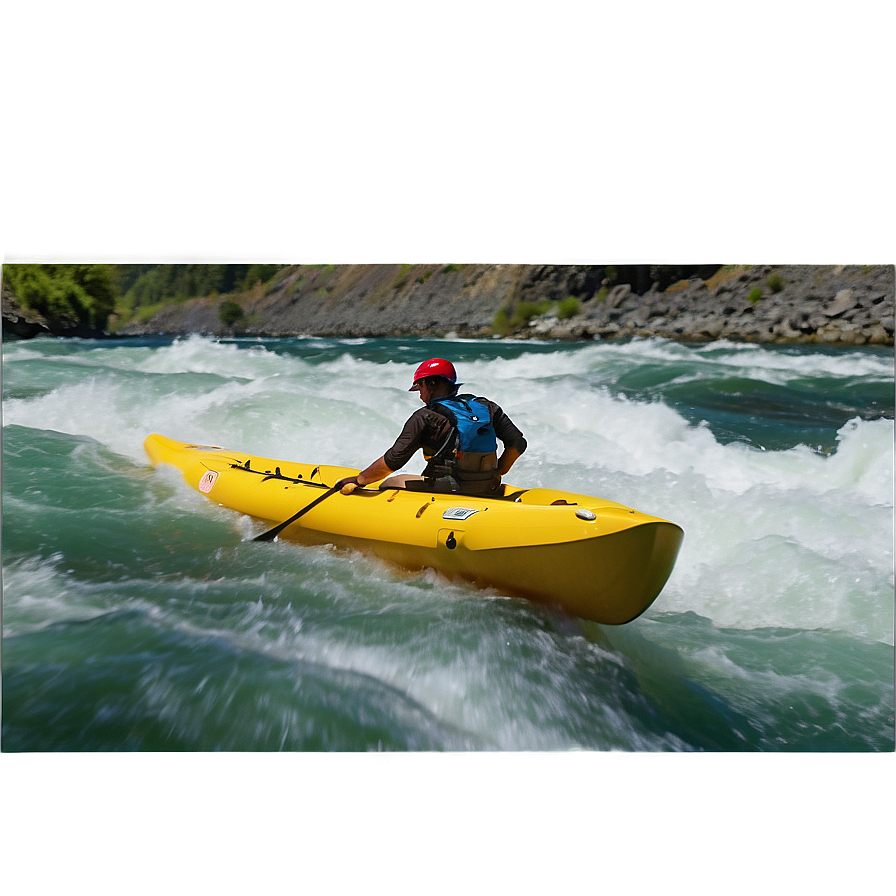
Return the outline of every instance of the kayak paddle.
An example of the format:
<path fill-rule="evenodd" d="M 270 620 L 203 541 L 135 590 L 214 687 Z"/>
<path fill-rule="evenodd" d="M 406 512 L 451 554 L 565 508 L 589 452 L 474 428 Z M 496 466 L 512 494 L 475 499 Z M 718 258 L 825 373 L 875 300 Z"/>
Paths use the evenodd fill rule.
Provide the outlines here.
<path fill-rule="evenodd" d="M 337 485 L 329 489 L 322 495 L 317 498 L 304 507 L 291 517 L 269 530 L 254 538 L 253 541 L 259 541 L 268 542 L 272 541 L 287 527 L 337 491 L 340 491 Z M 353 483 L 348 483 L 341 490 L 341 494 L 350 494 L 356 487 Z"/>

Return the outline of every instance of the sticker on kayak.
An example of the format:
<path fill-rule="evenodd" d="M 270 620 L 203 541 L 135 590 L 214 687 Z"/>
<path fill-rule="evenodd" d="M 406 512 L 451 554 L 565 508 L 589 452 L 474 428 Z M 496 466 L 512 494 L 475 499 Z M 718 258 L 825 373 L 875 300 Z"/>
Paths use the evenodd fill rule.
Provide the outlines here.
<path fill-rule="evenodd" d="M 451 507 L 443 512 L 442 517 L 447 520 L 453 520 L 462 521 L 467 519 L 480 510 L 461 507 Z"/>
<path fill-rule="evenodd" d="M 198 487 L 201 492 L 207 494 L 211 491 L 219 475 L 218 472 L 209 470 L 205 473 L 199 483 Z"/>

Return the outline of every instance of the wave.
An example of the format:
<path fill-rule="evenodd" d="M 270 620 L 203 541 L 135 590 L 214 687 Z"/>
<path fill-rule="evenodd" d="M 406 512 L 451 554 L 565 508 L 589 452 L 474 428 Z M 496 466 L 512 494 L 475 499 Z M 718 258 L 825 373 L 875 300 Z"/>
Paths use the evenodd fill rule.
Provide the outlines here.
<path fill-rule="evenodd" d="M 849 383 L 876 381 L 892 392 L 893 354 L 865 351 L 831 353 L 718 343 L 696 348 L 654 339 L 619 345 L 452 343 L 465 387 L 499 401 L 525 433 L 530 447 L 507 479 L 517 485 L 554 487 L 603 496 L 680 523 L 687 533 L 678 565 L 655 611 L 695 611 L 722 625 L 840 628 L 874 640 L 892 641 L 893 533 L 893 420 L 883 412 L 867 420 L 850 404 Z M 406 390 L 422 354 L 443 354 L 446 344 L 433 341 L 343 340 L 217 341 L 200 336 L 154 346 L 46 342 L 25 347 L 14 345 L 4 354 L 5 424 L 87 437 L 137 469 L 147 468 L 141 442 L 149 431 L 284 459 L 364 466 L 387 449 L 420 399 Z M 752 382 L 823 383 L 828 402 L 841 402 L 837 417 L 812 423 L 826 430 L 827 449 L 783 439 L 784 448 L 765 450 L 743 420 L 726 418 L 725 426 L 670 401 L 668 383 L 691 381 L 689 396 L 715 391 L 735 370 Z M 793 432 L 792 420 L 768 424 Z M 420 472 L 419 459 L 406 471 Z"/>

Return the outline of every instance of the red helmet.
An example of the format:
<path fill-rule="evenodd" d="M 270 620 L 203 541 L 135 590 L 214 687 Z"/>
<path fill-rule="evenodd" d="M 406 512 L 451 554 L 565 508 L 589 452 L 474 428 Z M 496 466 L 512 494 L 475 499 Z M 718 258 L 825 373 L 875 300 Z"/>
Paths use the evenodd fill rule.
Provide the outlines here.
<path fill-rule="evenodd" d="M 419 391 L 419 380 L 431 376 L 440 376 L 449 380 L 452 384 L 457 385 L 457 375 L 454 366 L 450 361 L 439 358 L 432 358 L 420 364 L 415 373 L 413 384 L 409 391 Z"/>

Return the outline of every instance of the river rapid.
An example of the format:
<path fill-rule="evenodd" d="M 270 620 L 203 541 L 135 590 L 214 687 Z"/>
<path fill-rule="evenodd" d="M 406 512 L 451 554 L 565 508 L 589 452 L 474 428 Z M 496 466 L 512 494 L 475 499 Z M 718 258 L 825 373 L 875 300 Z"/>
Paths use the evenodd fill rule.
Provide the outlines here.
<path fill-rule="evenodd" d="M 716 343 L 689 346 L 657 339 L 612 343 L 317 338 L 221 340 L 193 337 L 93 341 L 40 339 L 3 346 L 3 751 L 668 751 L 877 752 L 894 750 L 893 464 L 894 360 L 892 349 L 831 349 Z M 686 536 L 675 570 L 656 602 L 641 618 L 621 628 L 585 623 L 527 601 L 445 580 L 434 572 L 407 574 L 360 554 L 249 540 L 262 526 L 199 497 L 172 469 L 151 469 L 141 445 L 148 432 L 278 458 L 363 467 L 387 449 L 420 400 L 407 390 L 417 363 L 433 355 L 453 359 L 467 390 L 495 399 L 524 431 L 530 447 L 506 479 L 519 486 L 547 486 L 603 496 L 681 524 Z"/>

